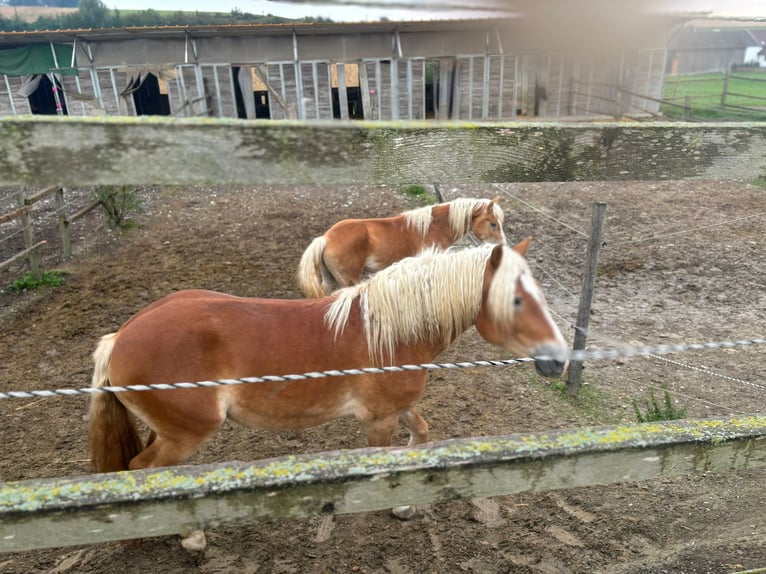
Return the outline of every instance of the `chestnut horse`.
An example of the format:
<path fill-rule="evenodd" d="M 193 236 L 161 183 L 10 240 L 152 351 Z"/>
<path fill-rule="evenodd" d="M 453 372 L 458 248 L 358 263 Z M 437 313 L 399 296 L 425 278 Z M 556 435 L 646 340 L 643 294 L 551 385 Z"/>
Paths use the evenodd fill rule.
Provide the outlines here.
<path fill-rule="evenodd" d="M 433 248 L 391 266 L 366 281 L 322 299 L 287 300 L 244 298 L 202 290 L 180 291 L 155 302 L 129 319 L 117 332 L 103 336 L 94 353 L 93 387 L 141 385 L 290 374 L 406 363 L 428 363 L 473 324 L 484 339 L 519 356 L 540 356 L 534 365 L 543 376 L 560 376 L 566 365 L 567 345 L 547 309 L 543 295 L 524 258 L 529 239 L 512 248 L 504 244 L 446 251 Z M 365 428 L 369 446 L 389 446 L 399 421 L 410 431 L 410 445 L 428 441 L 428 425 L 415 408 L 425 389 L 426 370 L 184 389 L 95 393 L 90 400 L 89 443 L 94 471 L 104 472 L 178 465 L 213 437 L 227 417 L 241 424 L 271 430 L 304 429 L 341 416 L 355 416 Z M 142 444 L 130 413 L 151 428 L 147 445 Z M 182 543 L 187 548 L 204 548 L 204 535 L 199 531 Z"/>
<path fill-rule="evenodd" d="M 436 246 L 444 249 L 471 232 L 481 242 L 506 242 L 503 226 L 504 214 L 497 197 L 490 199 L 460 198 L 446 203 L 410 210 L 393 217 L 343 220 L 335 224 L 322 236 L 315 238 L 303 254 L 298 267 L 298 283 L 305 296 L 312 298 L 324 297 L 336 290 L 359 282 L 365 272 L 374 273 L 405 257 L 412 256 L 430 246 Z"/>

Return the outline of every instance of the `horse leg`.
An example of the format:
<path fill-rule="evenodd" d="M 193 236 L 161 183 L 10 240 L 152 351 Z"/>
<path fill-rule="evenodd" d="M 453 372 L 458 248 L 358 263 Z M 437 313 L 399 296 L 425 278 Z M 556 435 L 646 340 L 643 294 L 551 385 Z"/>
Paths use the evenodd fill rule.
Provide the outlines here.
<path fill-rule="evenodd" d="M 358 283 L 364 274 L 367 261 L 367 252 L 357 242 L 350 244 L 329 242 L 323 255 L 322 276 L 322 284 L 328 294 L 338 289 L 347 287 Z"/>
<path fill-rule="evenodd" d="M 410 438 L 408 446 L 411 446 L 428 442 L 428 434 L 429 428 L 427 423 L 415 408 L 413 408 L 398 417 L 404 427 L 408 429 L 410 433 Z"/>
<path fill-rule="evenodd" d="M 179 464 L 197 450 L 210 438 L 215 434 L 217 427 L 210 432 L 203 434 L 185 436 L 183 440 L 174 440 L 157 435 L 154 431 L 150 431 L 147 447 L 138 455 L 130 461 L 129 468 L 131 470 L 169 466 Z M 205 534 L 202 530 L 194 530 L 181 533 L 181 546 L 189 552 L 203 552 L 207 546 Z"/>
<path fill-rule="evenodd" d="M 397 420 L 396 416 L 377 419 L 370 421 L 365 421 L 366 432 L 369 446 L 373 447 L 382 446 L 384 447 L 391 446 L 393 435 L 397 427 Z"/>
<path fill-rule="evenodd" d="M 428 441 L 428 424 L 414 407 L 401 415 L 399 419 L 403 425 L 410 433 L 410 438 L 408 446 L 410 446 L 424 443 Z M 415 509 L 413 506 L 400 506 L 392 509 L 392 513 L 398 518 L 404 520 L 409 520 L 415 515 Z"/>
<path fill-rule="evenodd" d="M 325 263 L 320 266 L 321 284 L 325 294 L 328 295 L 341 288 L 341 285 L 335 276 Z"/>

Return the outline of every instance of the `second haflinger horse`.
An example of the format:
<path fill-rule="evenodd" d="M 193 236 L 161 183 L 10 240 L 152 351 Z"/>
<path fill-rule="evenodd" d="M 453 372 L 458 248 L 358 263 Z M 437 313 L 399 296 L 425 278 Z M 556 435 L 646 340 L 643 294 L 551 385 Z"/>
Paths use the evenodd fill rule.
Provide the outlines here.
<path fill-rule="evenodd" d="M 504 215 L 498 196 L 492 199 L 459 198 L 446 203 L 410 210 L 393 217 L 343 220 L 335 224 L 323 235 L 314 239 L 303 254 L 298 267 L 298 283 L 305 296 L 312 298 L 324 297 L 336 290 L 357 283 L 365 273 L 375 273 L 399 260 L 417 253 L 430 246 L 446 248 L 470 233 L 480 242 L 506 242 L 503 226 Z"/>
<path fill-rule="evenodd" d="M 245 298 L 203 290 L 179 291 L 151 304 L 128 320 L 116 333 L 103 336 L 94 353 L 93 387 L 163 384 L 306 373 L 387 365 L 429 363 L 472 324 L 484 339 L 516 355 L 536 357 L 535 368 L 544 376 L 559 376 L 566 367 L 567 345 L 546 306 L 545 298 L 524 259 L 529 239 L 513 248 L 503 244 L 444 251 L 433 248 L 389 267 L 366 281 L 321 299 L 288 300 Z M 365 429 L 369 446 L 390 447 L 398 422 L 410 431 L 410 446 L 428 441 L 428 425 L 415 408 L 424 393 L 427 371 L 404 371 L 186 389 L 103 392 L 92 395 L 89 419 L 89 448 L 96 473 L 179 465 L 214 436 L 227 418 L 242 424 L 275 431 L 308 428 L 342 416 L 355 416 Z M 203 531 L 196 531 L 182 541 L 186 549 L 202 549 L 206 545 Z M 133 416 L 143 421 L 151 430 L 146 444 L 139 438 Z"/>

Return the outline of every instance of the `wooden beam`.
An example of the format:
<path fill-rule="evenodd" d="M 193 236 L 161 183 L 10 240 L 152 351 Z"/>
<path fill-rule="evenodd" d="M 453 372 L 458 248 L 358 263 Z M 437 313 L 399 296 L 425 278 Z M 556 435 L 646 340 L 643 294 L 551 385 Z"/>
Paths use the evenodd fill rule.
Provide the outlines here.
<path fill-rule="evenodd" d="M 0 271 L 4 270 L 12 265 L 17 261 L 27 256 L 31 253 L 43 246 L 47 244 L 47 240 L 42 240 L 1 262 L 0 263 Z"/>
<path fill-rule="evenodd" d="M 468 497 L 483 497 L 694 474 L 766 467 L 766 414 L 722 419 L 692 420 L 442 441 L 416 447 L 393 449 L 371 448 L 283 457 L 250 463 L 232 462 L 223 464 L 177 467 L 79 477 L 0 483 L 0 551 L 14 551 L 164 535 L 225 524 L 324 514 L 363 512 L 410 504 L 423 504 Z"/>
<path fill-rule="evenodd" d="M 30 212 L 34 209 L 34 206 L 27 204 L 22 207 L 18 208 L 13 211 L 0 215 L 0 223 L 4 223 L 8 221 L 12 220 Z"/>
<path fill-rule="evenodd" d="M 250 121 L 222 118 L 107 117 L 11 117 L 0 117 L 0 184 L 56 185 L 237 184 L 319 184 L 443 182 L 456 183 L 599 180 L 652 180 L 698 178 L 755 180 L 766 177 L 766 123 L 596 123 L 574 124 L 546 123 L 481 123 L 418 121 L 409 122 L 295 121 Z"/>

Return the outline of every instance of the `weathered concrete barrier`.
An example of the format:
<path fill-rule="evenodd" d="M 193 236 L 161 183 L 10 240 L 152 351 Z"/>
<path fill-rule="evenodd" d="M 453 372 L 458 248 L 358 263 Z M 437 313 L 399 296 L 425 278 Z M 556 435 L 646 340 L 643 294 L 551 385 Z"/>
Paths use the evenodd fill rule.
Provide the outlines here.
<path fill-rule="evenodd" d="M 226 119 L 144 117 L 8 117 L 0 118 L 0 183 L 39 185 L 144 184 L 213 184 L 422 183 L 441 182 L 458 183 L 595 180 L 650 180 L 696 178 L 754 180 L 766 177 L 766 123 L 450 123 L 428 122 L 254 121 Z"/>

